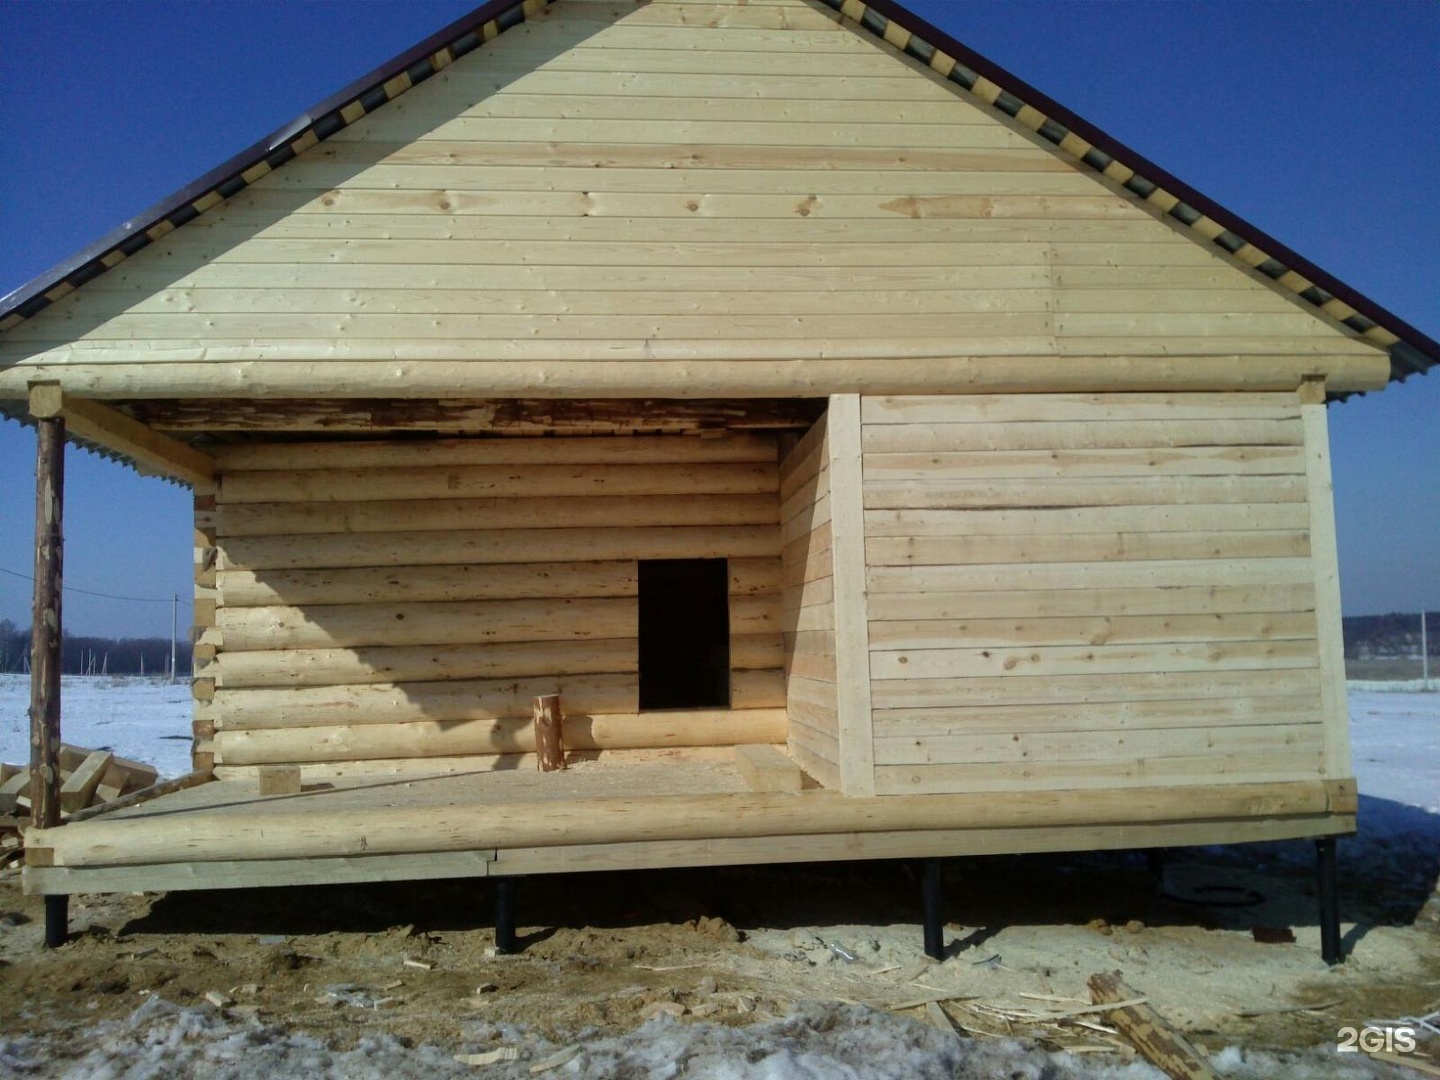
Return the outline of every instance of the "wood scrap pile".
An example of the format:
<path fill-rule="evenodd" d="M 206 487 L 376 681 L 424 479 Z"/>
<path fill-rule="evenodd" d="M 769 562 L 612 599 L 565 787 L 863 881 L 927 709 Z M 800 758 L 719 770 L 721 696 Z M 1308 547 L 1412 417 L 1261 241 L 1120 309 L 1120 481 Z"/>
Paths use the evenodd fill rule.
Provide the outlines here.
<path fill-rule="evenodd" d="M 1117 1053 L 1131 1056 L 1138 1053 L 1174 1080 L 1219 1080 L 1205 1056 L 1148 1005 L 1148 999 L 1126 986 L 1117 972 L 1095 974 L 1088 981 L 1092 1002 L 1050 995 L 1018 994 L 1025 1005 L 981 1000 L 970 995 L 938 993 L 889 1005 L 892 1012 L 924 1008 L 926 1022 L 942 1030 L 968 1037 L 1016 1038 L 1034 1040 L 1047 1049 L 1077 1053 Z"/>
<path fill-rule="evenodd" d="M 159 772 L 150 765 L 117 757 L 109 750 L 93 750 L 62 743 L 59 753 L 61 780 L 60 796 L 62 812 L 68 816 L 92 806 L 100 806 L 154 785 Z M 13 821 L 15 829 L 30 812 L 31 773 L 28 766 L 3 763 L 0 767 L 0 821 Z"/>

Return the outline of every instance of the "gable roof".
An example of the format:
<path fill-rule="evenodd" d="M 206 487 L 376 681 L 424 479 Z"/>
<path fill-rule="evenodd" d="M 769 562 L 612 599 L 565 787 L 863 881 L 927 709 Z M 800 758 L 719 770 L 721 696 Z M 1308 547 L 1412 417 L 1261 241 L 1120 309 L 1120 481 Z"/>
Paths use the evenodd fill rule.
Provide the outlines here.
<path fill-rule="evenodd" d="M 1235 214 L 1231 213 L 1032 87 L 891 0 L 818 0 L 861 28 L 926 65 L 958 87 L 1031 130 L 1085 168 L 1108 177 L 1188 229 L 1197 243 L 1216 246 L 1389 354 L 1392 381 L 1427 371 L 1440 361 L 1440 344 Z M 10 329 L 303 153 L 512 27 L 546 10 L 551 0 L 491 0 L 355 82 L 62 263 L 0 299 L 0 330 Z"/>

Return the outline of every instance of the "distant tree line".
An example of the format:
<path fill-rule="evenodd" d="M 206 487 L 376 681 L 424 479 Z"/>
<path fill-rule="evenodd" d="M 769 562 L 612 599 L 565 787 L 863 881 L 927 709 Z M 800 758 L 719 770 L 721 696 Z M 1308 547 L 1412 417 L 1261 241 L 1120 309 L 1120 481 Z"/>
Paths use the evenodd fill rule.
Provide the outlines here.
<path fill-rule="evenodd" d="M 1345 656 L 1350 659 L 1369 659 L 1419 657 L 1421 652 L 1421 615 L 1416 613 L 1393 613 L 1384 615 L 1344 617 L 1343 622 Z M 1440 613 L 1431 612 L 1425 624 L 1428 632 L 1427 651 L 1432 658 L 1440 655 Z"/>
<path fill-rule="evenodd" d="M 168 638 L 112 638 L 66 634 L 62 638 L 62 673 L 67 674 L 163 674 L 168 671 L 171 644 Z M 11 619 L 0 620 L 0 673 L 28 672 L 31 635 L 28 628 L 20 629 Z M 182 676 L 191 672 L 191 647 L 189 641 L 182 639 L 176 645 L 176 669 Z"/>

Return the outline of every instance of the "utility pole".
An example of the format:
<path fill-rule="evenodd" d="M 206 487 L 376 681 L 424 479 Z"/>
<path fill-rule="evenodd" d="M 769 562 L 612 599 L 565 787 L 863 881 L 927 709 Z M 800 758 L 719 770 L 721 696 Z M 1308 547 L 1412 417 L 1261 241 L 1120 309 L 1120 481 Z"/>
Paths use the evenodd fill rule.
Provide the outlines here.
<path fill-rule="evenodd" d="M 1422 609 L 1421 616 L 1421 641 L 1422 663 L 1422 679 L 1427 686 L 1429 678 L 1428 661 L 1427 612 Z"/>
<path fill-rule="evenodd" d="M 168 683 L 173 684 L 176 680 L 177 654 L 177 628 L 178 606 L 178 593 L 173 593 L 172 598 L 172 631 Z"/>

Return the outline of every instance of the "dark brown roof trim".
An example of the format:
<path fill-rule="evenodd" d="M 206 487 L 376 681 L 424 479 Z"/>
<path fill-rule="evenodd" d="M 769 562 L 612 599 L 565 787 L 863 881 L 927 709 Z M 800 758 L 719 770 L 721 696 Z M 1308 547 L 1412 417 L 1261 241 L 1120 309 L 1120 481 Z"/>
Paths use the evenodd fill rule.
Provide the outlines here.
<path fill-rule="evenodd" d="M 198 179 L 129 220 L 86 249 L 0 298 L 0 330 L 9 329 L 225 199 L 422 81 L 499 34 L 546 8 L 551 0 L 490 0 L 327 99 Z"/>
<path fill-rule="evenodd" d="M 1392 379 L 1399 381 L 1440 364 L 1440 344 L 1235 214 L 1228 211 L 1021 80 L 891 0 L 819 0 L 831 8 L 1027 126 L 1083 164 L 1110 177 L 1186 226 L 1389 352 Z M 0 331 L 12 327 L 253 182 L 529 16 L 544 10 L 551 0 L 491 0 L 318 105 L 185 188 L 120 226 L 96 243 L 0 299 Z"/>
<path fill-rule="evenodd" d="M 1389 352 L 1392 381 L 1402 381 L 1411 374 L 1423 373 L 1440 362 L 1440 344 L 1242 218 L 1218 204 L 1023 81 L 892 0 L 820 0 L 866 30 L 973 92 L 983 78 L 997 90 L 981 99 L 1024 124 L 1089 168 L 1107 175 L 1232 255 Z M 953 67 L 937 61 L 937 52 L 954 61 Z"/>

